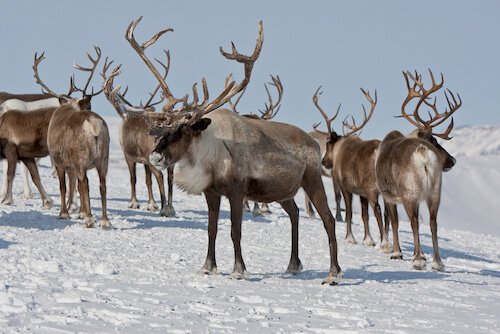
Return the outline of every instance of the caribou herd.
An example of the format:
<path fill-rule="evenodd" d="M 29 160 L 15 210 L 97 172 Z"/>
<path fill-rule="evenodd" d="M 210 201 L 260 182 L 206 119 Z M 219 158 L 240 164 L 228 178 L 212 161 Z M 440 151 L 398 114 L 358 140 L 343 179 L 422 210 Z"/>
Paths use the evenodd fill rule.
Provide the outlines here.
<path fill-rule="evenodd" d="M 429 210 L 434 254 L 432 270 L 443 271 L 444 267 L 439 255 L 437 231 L 437 215 L 440 201 L 442 173 L 450 170 L 457 161 L 437 142 L 436 137 L 449 141 L 453 125 L 453 117 L 444 133 L 435 133 L 435 127 L 448 120 L 461 105 L 461 98 L 447 89 L 444 94 L 447 104 L 446 110 L 438 110 L 436 95 L 445 85 L 442 73 L 438 82 L 429 69 L 430 88 L 418 72 L 402 71 L 408 94 L 402 103 L 400 116 L 417 128 L 406 136 L 395 129 L 382 139 L 362 140 L 358 133 L 369 122 L 377 105 L 377 91 L 373 94 L 361 89 L 370 106 L 359 126 L 352 115 L 345 116 L 340 129 L 331 125 L 340 114 L 340 106 L 330 118 L 319 103 L 321 86 L 312 97 L 313 104 L 324 119 L 327 131 L 318 130 L 320 123 L 314 124 L 314 131 L 308 133 L 293 125 L 272 121 L 282 103 L 283 87 L 280 78 L 271 76 L 271 85 L 279 92 L 276 102 L 265 85 L 269 99 L 260 115 L 239 113 L 236 108 L 250 81 L 253 67 L 260 55 L 264 40 L 263 24 L 259 21 L 257 41 L 251 55 L 240 54 L 233 43 L 231 53 L 219 48 L 222 56 L 243 66 L 243 79 L 237 82 L 228 74 L 223 90 L 211 100 L 206 79 L 201 80 L 203 98 L 199 96 L 197 83 L 193 84 L 191 96 L 175 97 L 167 81 L 170 65 L 170 53 L 165 51 L 165 61 L 151 62 L 145 51 L 172 29 L 161 30 L 143 43 L 136 41 L 134 33 L 142 18 L 138 18 L 129 25 L 125 33 L 126 40 L 155 77 L 158 83 L 145 104 L 134 104 L 126 100 L 126 91 L 113 84 L 122 71 L 121 65 L 113 67 L 113 61 L 106 58 L 100 72 L 103 87 L 95 91 L 90 82 L 98 70 L 102 57 L 100 48 L 95 47 L 95 56 L 88 55 L 91 67 L 74 65 L 76 69 L 89 74 L 83 88 L 78 87 L 72 76 L 68 93 L 54 92 L 40 78 L 38 68 L 45 57 L 35 53 L 33 67 L 36 83 L 42 87 L 42 94 L 20 94 L 0 93 L 0 157 L 5 160 L 3 185 L 0 200 L 3 205 L 13 205 L 12 185 L 17 163 L 22 161 L 25 181 L 24 197 L 32 197 L 27 178 L 28 171 L 41 196 L 43 208 L 52 208 L 53 202 L 44 189 L 38 173 L 37 159 L 49 156 L 59 180 L 60 190 L 60 219 L 70 219 L 70 213 L 77 213 L 89 228 L 97 223 L 91 212 L 87 170 L 96 168 L 99 176 L 103 227 L 109 227 L 106 205 L 106 179 L 108 168 L 110 134 L 105 120 L 91 108 L 91 100 L 102 92 L 122 119 L 119 137 L 130 176 L 131 194 L 129 208 L 139 209 L 136 193 L 136 164 L 144 165 L 149 198 L 146 210 L 159 210 L 153 196 L 152 175 L 156 177 L 161 197 L 160 215 L 167 217 L 176 215 L 173 205 L 173 181 L 182 190 L 190 194 L 204 194 L 208 208 L 208 250 L 202 273 L 217 274 L 215 247 L 221 198 L 225 196 L 230 202 L 231 236 L 234 247 L 234 268 L 230 277 L 240 279 L 248 276 L 240 245 L 242 216 L 249 199 L 256 202 L 253 212 L 261 214 L 257 203 L 263 203 L 262 212 L 269 210 L 267 203 L 278 202 L 291 219 L 291 253 L 287 273 L 299 273 L 302 269 L 298 246 L 299 209 L 294 198 L 301 187 L 306 193 L 306 211 L 309 216 L 315 216 L 314 207 L 322 221 L 328 237 L 330 264 L 328 274 L 323 283 L 332 285 L 339 282 L 342 272 L 338 262 L 335 220 L 328 206 L 322 176 L 332 177 L 336 203 L 336 221 L 342 221 L 341 198 L 345 202 L 346 242 L 357 243 L 352 231 L 352 195 L 360 196 L 364 230 L 363 245 L 375 246 L 368 224 L 368 205 L 372 208 L 379 228 L 380 238 L 379 249 L 395 259 L 403 259 L 398 236 L 398 219 L 397 204 L 402 204 L 410 220 L 414 238 L 413 267 L 419 270 L 425 269 L 425 259 L 419 240 L 419 202 L 426 201 Z M 165 191 L 163 171 L 167 170 L 168 198 Z M 389 240 L 389 228 L 392 227 L 393 245 Z M 76 188 L 79 194 L 79 213 L 76 201 Z M 420 109 L 426 109 L 428 115 L 423 117 Z M 161 111 L 154 111 L 157 105 L 162 105 Z M 384 203 L 384 212 L 379 202 L 380 197 Z"/>

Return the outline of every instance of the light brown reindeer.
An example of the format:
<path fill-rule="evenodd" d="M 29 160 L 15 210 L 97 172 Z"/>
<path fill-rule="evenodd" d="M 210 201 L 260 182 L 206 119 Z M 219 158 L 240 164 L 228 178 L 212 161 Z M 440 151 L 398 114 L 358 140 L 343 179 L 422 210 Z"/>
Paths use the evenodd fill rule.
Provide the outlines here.
<path fill-rule="evenodd" d="M 275 87 L 278 93 L 278 97 L 276 103 L 273 99 L 268 88 L 267 84 L 264 84 L 265 89 L 268 97 L 268 102 L 266 102 L 263 109 L 259 109 L 260 116 L 253 114 L 247 114 L 242 116 L 259 118 L 265 120 L 270 120 L 274 118 L 278 112 L 281 106 L 281 102 L 283 94 L 283 86 L 279 77 L 271 75 L 271 82 L 268 84 Z M 251 211 L 254 216 L 262 216 L 263 214 L 272 213 L 267 203 L 262 203 L 260 207 L 258 202 L 254 202 L 254 206 L 252 210 L 250 210 L 249 202 L 246 198 L 244 201 L 244 207 L 245 211 L 249 212 Z M 241 91 L 241 92 L 234 103 L 229 99 L 228 103 L 234 112 L 240 114 L 237 110 L 236 107 L 246 90 L 246 88 Z M 226 89 L 228 85 L 232 80 L 232 76 L 230 74 L 226 79 L 225 84 Z"/>
<path fill-rule="evenodd" d="M 341 222 L 343 221 L 341 210 L 341 200 L 342 198 L 339 186 L 336 183 L 333 177 L 333 171 L 323 166 L 322 169 L 322 175 L 328 177 L 332 178 L 332 181 L 336 205 L 336 221 Z M 329 132 L 325 132 L 318 129 L 318 126 L 322 123 L 320 122 L 313 125 L 314 131 L 307 133 L 320 145 L 322 160 L 325 155 L 327 143 L 330 136 Z M 306 212 L 309 217 L 315 217 L 314 209 L 311 201 L 309 197 L 305 193 L 305 206 Z M 322 111 L 322 108 L 319 106 L 318 101 L 319 97 L 322 93 L 319 88 L 317 92 L 313 97 L 313 102 L 318 109 Z M 340 103 L 334 118 L 336 118 L 340 109 L 341 105 Z"/>
<path fill-rule="evenodd" d="M 154 110 L 154 106 L 162 102 L 163 98 L 156 102 L 152 102 L 160 87 L 160 85 L 152 92 L 146 104 L 136 107 L 126 100 L 124 96 L 117 91 L 113 93 L 113 81 L 116 76 L 120 74 L 120 66 L 115 69 L 108 78 L 106 72 L 113 62 L 106 61 L 102 75 L 105 81 L 104 86 L 104 93 L 108 100 L 113 106 L 122 120 L 119 134 L 120 142 L 130 174 L 131 192 L 131 199 L 129 204 L 129 208 L 138 209 L 139 206 L 136 195 L 136 163 L 144 164 L 145 169 L 146 183 L 148 191 L 148 201 L 147 210 L 157 212 L 158 208 L 154 200 L 152 185 L 152 175 L 153 173 L 157 181 L 160 192 L 161 200 L 161 206 L 160 215 L 168 217 L 175 216 L 175 210 L 173 206 L 173 166 L 168 168 L 168 205 L 166 205 L 166 200 L 163 173 L 150 163 L 148 158 L 154 147 L 155 139 L 149 135 L 149 130 L 142 113 L 146 111 Z M 167 76 L 170 63 L 170 57 L 168 52 L 167 57 L 168 62 L 165 68 L 164 79 Z M 120 100 L 113 99 L 111 95 L 120 97 Z"/>
<path fill-rule="evenodd" d="M 356 135 L 368 122 L 372 116 L 378 100 L 376 90 L 374 100 L 369 93 L 360 89 L 371 106 L 368 115 L 363 104 L 364 120 L 358 127 L 352 117 L 352 125 L 347 122 L 348 117 L 343 121 L 344 135 L 338 135 L 331 127 L 331 122 L 337 117 L 339 108 L 333 118 L 329 118 L 318 104 L 319 89 L 313 97 L 313 101 L 325 120 L 330 134 L 326 147 L 326 152 L 322 161 L 323 166 L 332 170 L 332 178 L 342 193 L 346 207 L 346 221 L 347 227 L 346 240 L 350 243 L 356 243 L 352 230 L 352 199 L 353 193 L 360 196 L 364 234 L 363 244 L 369 246 L 375 245 L 370 233 L 368 217 L 368 205 L 371 206 L 378 224 L 380 235 L 380 250 L 389 253 L 391 249 L 384 226 L 381 209 L 378 201 L 379 193 L 375 173 L 375 160 L 380 140 L 362 140 Z"/>
<path fill-rule="evenodd" d="M 83 99 L 76 99 L 59 96 L 63 102 L 61 106 L 54 111 L 49 123 L 47 143 L 50 155 L 55 165 L 59 179 L 61 198 L 61 207 L 59 218 L 64 219 L 69 219 L 68 207 L 73 200 L 72 191 L 76 177 L 78 181 L 78 188 L 80 195 L 80 215 L 85 221 L 86 227 L 93 227 L 95 222 L 91 212 L 88 180 L 86 173 L 89 169 L 96 168 L 99 177 L 102 208 L 102 227 L 108 227 L 106 201 L 106 176 L 108 167 L 109 151 L 109 132 L 105 121 L 97 114 L 91 111 L 91 98 L 102 91 L 86 93 L 101 57 L 101 50 L 94 46 L 97 56 L 94 58 L 88 54 L 87 55 L 93 66 L 85 67 L 74 64 L 75 68 L 90 73 L 83 89 L 77 89 L 82 92 Z M 67 172 L 70 182 L 70 199 L 66 205 L 66 185 L 65 176 Z M 37 82 L 48 91 L 47 86 L 38 78 Z"/>
<path fill-rule="evenodd" d="M 259 23 L 259 36 L 253 53 L 250 57 L 238 53 L 234 45 L 231 53 L 221 52 L 226 58 L 244 64 L 245 76 L 237 85 L 234 81 L 212 101 L 208 102 L 208 90 L 203 79 L 205 99 L 199 104 L 196 89 L 193 89 L 193 103 L 187 103 L 187 97 L 180 99 L 173 96 L 165 82 L 144 54 L 144 49 L 156 41 L 162 31 L 141 46 L 133 39 L 133 32 L 140 20 L 135 20 L 129 27 L 126 37 L 160 82 L 168 103 L 163 107 L 164 113 L 144 113 L 152 127 L 150 134 L 157 138 L 156 146 L 149 160 L 160 169 L 177 163 L 174 179 L 179 187 L 191 194 L 205 194 L 208 206 L 208 252 L 202 271 L 207 274 L 216 274 L 215 244 L 221 195 L 228 197 L 231 208 L 231 235 L 234 246 L 235 262 L 231 278 L 245 278 L 247 274 L 241 251 L 241 227 L 244 197 L 261 202 L 278 201 L 290 216 L 292 227 L 292 252 L 287 271 L 296 273 L 302 269 L 298 251 L 298 210 L 293 197 L 302 186 L 312 199 L 323 221 L 328 235 L 330 254 L 330 270 L 324 283 L 335 284 L 340 277 L 341 270 L 337 261 L 337 245 L 335 235 L 335 221 L 329 210 L 321 178 L 320 151 L 315 141 L 296 126 L 241 116 L 220 107 L 246 87 L 249 82 L 253 66 L 259 55 L 263 44 L 262 23 Z M 183 106 L 174 108 L 181 101 Z"/>
<path fill-rule="evenodd" d="M 402 105 L 401 115 L 418 129 L 406 137 L 398 131 L 392 131 L 382 140 L 376 162 L 376 175 L 379 189 L 388 205 L 394 240 L 394 252 L 391 258 L 403 259 L 399 242 L 398 231 L 399 222 L 396 207 L 396 203 L 402 203 L 410 219 L 414 240 L 413 267 L 418 270 L 424 269 L 426 260 L 420 245 L 418 216 L 419 212 L 419 202 L 426 201 L 430 215 L 430 226 L 432 237 L 434 256 L 432 263 L 432 270 L 443 271 L 444 267 L 439 254 L 437 231 L 437 215 L 440 201 L 442 172 L 450 170 L 457 161 L 440 145 L 434 137 L 450 140 L 449 135 L 453 127 L 453 118 L 444 133 L 438 134 L 434 133 L 433 129 L 444 122 L 457 110 L 461 107 L 462 102 L 458 94 L 458 101 L 450 90 L 451 102 L 445 90 L 448 107 L 442 114 L 438 112 L 435 98 L 433 104 L 429 101 L 430 95 L 441 89 L 444 83 L 444 78 L 441 73 L 441 83 L 436 83 L 433 74 L 429 69 L 432 87 L 428 89 L 424 87 L 421 76 L 416 71 L 414 76 L 409 72 L 403 72 L 408 90 L 408 94 Z M 433 114 L 429 113 L 429 120 L 424 122 L 418 111 L 424 104 L 432 110 Z M 417 100 L 412 117 L 406 113 L 405 108 L 413 99 Z"/>
<path fill-rule="evenodd" d="M 53 107 L 60 106 L 58 98 L 50 94 L 45 93 L 39 94 L 13 94 L 5 92 L 0 92 L 0 115 L 10 110 L 16 110 L 20 112 L 25 111 L 31 111 Z M 5 158 L 3 168 L 3 176 L 2 187 L 0 193 L 0 201 L 6 204 L 12 204 L 12 198 L 7 198 L 8 180 L 7 172 L 8 170 L 8 162 Z M 28 170 L 24 164 L 21 165 L 23 178 L 23 198 L 28 199 L 32 198 L 33 194 L 30 187 L 29 182 Z"/>

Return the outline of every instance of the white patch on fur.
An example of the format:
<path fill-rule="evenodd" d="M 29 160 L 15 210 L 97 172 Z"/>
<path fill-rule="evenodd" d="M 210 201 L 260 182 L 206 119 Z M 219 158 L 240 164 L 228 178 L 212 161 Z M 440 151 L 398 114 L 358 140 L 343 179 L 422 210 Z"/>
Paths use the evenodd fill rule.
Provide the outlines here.
<path fill-rule="evenodd" d="M 192 157 L 194 161 L 188 161 L 188 155 L 176 163 L 174 179 L 178 187 L 190 194 L 200 194 L 209 187 L 213 180 L 213 174 L 209 171 L 213 170 L 216 176 L 225 176 L 232 166 L 231 158 L 224 145 L 223 141 L 215 136 L 216 126 L 213 121 L 212 124 L 197 137 L 193 139 L 189 149 Z"/>
<path fill-rule="evenodd" d="M 101 130 L 101 122 L 99 119 L 95 118 L 92 117 L 91 119 L 85 120 L 82 127 L 84 132 L 94 137 L 98 136 Z"/>
<path fill-rule="evenodd" d="M 411 175 L 411 172 L 408 176 L 412 180 L 408 179 L 412 187 L 416 192 L 420 191 L 419 198 L 422 200 L 428 197 L 432 193 L 434 185 L 436 181 L 436 172 L 439 172 L 439 164 L 437 155 L 433 151 L 428 149 L 425 145 L 419 145 L 411 157 L 415 165 L 417 173 L 416 175 Z"/>
<path fill-rule="evenodd" d="M 52 107 L 56 107 L 60 106 L 59 100 L 55 97 L 50 97 L 52 98 L 48 98 L 30 102 L 26 102 L 18 99 L 11 99 L 7 100 L 2 104 L 0 106 L 0 114 L 1 114 L 9 110 L 27 111 L 31 111 L 39 109 Z"/>

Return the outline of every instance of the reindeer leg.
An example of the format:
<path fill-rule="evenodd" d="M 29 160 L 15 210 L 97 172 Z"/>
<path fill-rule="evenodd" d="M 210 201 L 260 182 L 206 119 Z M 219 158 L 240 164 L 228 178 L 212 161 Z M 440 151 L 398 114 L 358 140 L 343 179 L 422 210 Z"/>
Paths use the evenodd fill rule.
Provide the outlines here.
<path fill-rule="evenodd" d="M 341 195 L 340 186 L 338 185 L 334 182 L 333 185 L 336 203 L 336 216 L 335 218 L 337 222 L 342 222 L 344 221 L 341 214 L 341 200 L 342 196 Z M 333 176 L 332 174 L 332 178 L 333 180 Z"/>
<path fill-rule="evenodd" d="M 247 212 L 251 212 L 248 199 L 247 200 L 246 196 L 243 202 L 244 211 Z"/>
<path fill-rule="evenodd" d="M 263 213 L 262 213 L 258 202 L 254 201 L 254 207 L 252 211 L 252 215 L 255 216 L 263 216 Z"/>
<path fill-rule="evenodd" d="M 322 181 L 320 171 L 309 176 L 307 170 L 303 182 L 303 188 L 311 199 L 313 204 L 322 220 L 326 231 L 328 235 L 330 255 L 330 267 L 328 276 L 323 280 L 323 284 L 328 284 L 333 285 L 338 284 L 342 275 L 341 269 L 338 263 L 337 252 L 337 244 L 335 228 L 335 221 L 328 206 L 327 199 Z"/>
<path fill-rule="evenodd" d="M 205 195 L 208 207 L 208 248 L 206 260 L 201 270 L 202 273 L 211 275 L 218 274 L 215 253 L 215 244 L 217 235 L 218 225 L 219 212 L 220 208 L 220 202 L 221 196 L 213 192 L 209 191 L 205 191 Z"/>
<path fill-rule="evenodd" d="M 55 166 L 59 181 L 60 189 L 60 193 L 61 207 L 60 212 L 58 218 L 61 219 L 68 219 L 71 217 L 70 216 L 67 209 L 66 202 L 66 187 L 65 170 L 60 167 L 56 165 Z"/>
<path fill-rule="evenodd" d="M 399 222 L 397 208 L 395 204 L 390 204 L 386 202 L 386 209 L 388 209 L 390 218 L 390 222 L 392 226 L 393 234 L 393 252 L 391 256 L 391 259 L 403 259 L 403 257 L 400 246 L 399 239 L 398 229 L 399 227 Z"/>
<path fill-rule="evenodd" d="M 385 252 L 383 253 L 388 253 L 392 252 L 392 248 L 388 240 L 388 236 L 383 224 L 382 216 L 381 212 L 381 208 L 378 202 L 378 194 L 371 194 L 367 197 L 376 218 L 379 229 L 381 243 L 380 244 L 380 251 Z"/>
<path fill-rule="evenodd" d="M 167 168 L 168 180 L 168 201 L 166 213 L 166 216 L 171 217 L 176 215 L 175 210 L 173 206 L 173 193 L 174 173 L 174 166 L 172 165 Z"/>
<path fill-rule="evenodd" d="M 126 162 L 129 169 L 130 178 L 131 192 L 131 198 L 128 207 L 134 209 L 139 209 L 140 206 L 139 206 L 136 195 L 136 163 L 132 160 L 125 157 Z"/>
<path fill-rule="evenodd" d="M 53 202 L 49 195 L 46 192 L 42 185 L 38 171 L 37 165 L 34 159 L 23 159 L 23 162 L 31 175 L 33 182 L 41 195 L 42 199 L 42 204 L 44 209 L 48 209 L 52 208 L 53 204 Z"/>
<path fill-rule="evenodd" d="M 286 273 L 298 274 L 303 268 L 303 267 L 299 258 L 298 239 L 299 231 L 298 227 L 299 219 L 299 210 L 294 200 L 290 199 L 285 201 L 280 202 L 280 204 L 290 217 L 292 231 L 291 235 L 292 237 L 292 245 L 290 261 Z"/>
<path fill-rule="evenodd" d="M 151 167 L 145 164 L 144 166 L 145 168 L 145 176 L 148 193 L 148 201 L 147 210 L 150 211 L 158 211 L 159 209 L 155 202 L 153 194 L 152 183 L 152 171 Z M 162 201 L 162 209 L 164 204 Z M 135 190 L 134 188 L 134 192 L 135 194 Z"/>
<path fill-rule="evenodd" d="M 76 213 L 78 210 L 78 206 L 77 206 L 75 197 L 76 195 L 76 178 L 73 172 L 68 172 L 69 193 L 68 198 L 67 207 L 70 213 Z"/>
<path fill-rule="evenodd" d="M 176 214 L 175 210 L 173 206 L 173 167 L 168 167 L 167 170 L 168 194 L 168 202 L 165 195 L 164 177 L 162 172 L 154 167 L 150 167 L 155 176 L 159 187 L 161 200 L 161 205 L 160 216 L 168 217 L 172 217 Z"/>
<path fill-rule="evenodd" d="M 90 228 L 94 227 L 95 223 L 95 219 L 92 215 L 91 212 L 90 199 L 89 188 L 88 179 L 85 172 L 83 172 L 83 177 L 79 178 L 79 182 L 81 185 L 81 192 L 80 194 L 83 199 L 82 201 L 84 204 L 85 219 L 85 223 L 86 227 Z"/>
<path fill-rule="evenodd" d="M 314 218 L 315 216 L 315 212 L 311 201 L 306 192 L 305 195 L 305 206 L 307 215 L 311 218 Z"/>
<path fill-rule="evenodd" d="M 418 211 L 418 203 L 415 203 L 407 201 L 403 203 L 404 207 L 410 220 L 413 233 L 414 241 L 414 246 L 413 265 L 414 269 L 421 270 L 425 269 L 425 258 L 420 245 L 419 232 Z"/>
<path fill-rule="evenodd" d="M 3 161 L 3 178 L 2 187 L 0 193 L 0 200 L 3 204 L 3 202 L 7 194 L 8 184 L 8 161 L 9 160 L 5 159 Z"/>
<path fill-rule="evenodd" d="M 431 266 L 433 270 L 438 271 L 444 271 L 444 265 L 440 257 L 439 252 L 437 232 L 437 215 L 440 199 L 439 198 L 435 199 L 431 199 L 428 203 L 429 210 L 430 216 L 430 226 L 432 237 L 434 256 Z"/>
<path fill-rule="evenodd" d="M 23 177 L 23 196 L 21 196 L 25 199 L 32 199 L 33 197 L 33 193 L 30 187 L 29 180 L 29 170 L 25 163 L 21 164 L 21 169 Z"/>
<path fill-rule="evenodd" d="M 241 228 L 243 209 L 243 194 L 233 194 L 228 197 L 230 203 L 231 211 L 231 236 L 233 243 L 234 249 L 234 253 L 235 261 L 233 271 L 230 276 L 231 278 L 236 279 L 246 279 L 248 275 L 245 264 L 242 257 L 241 246 Z"/>
<path fill-rule="evenodd" d="M 352 193 L 347 192 L 342 190 L 342 193 L 346 207 L 346 222 L 347 226 L 346 231 L 346 235 L 345 239 L 348 243 L 353 244 L 357 244 L 357 242 L 354 237 L 352 231 Z"/>
<path fill-rule="evenodd" d="M 362 211 L 362 219 L 364 226 L 364 234 L 363 245 L 372 247 L 376 245 L 372 238 L 370 232 L 369 224 L 368 205 L 368 201 L 366 197 L 360 196 L 361 207 Z"/>
<path fill-rule="evenodd" d="M 107 170 L 103 168 L 98 168 L 97 170 L 98 172 L 100 184 L 101 206 L 102 204 L 102 218 L 101 227 L 104 228 L 112 227 L 110 223 L 108 222 L 107 209 L 107 197 L 106 199 L 107 194 L 106 179 Z"/>
<path fill-rule="evenodd" d="M 7 205 L 12 205 L 13 203 L 12 188 L 15 175 L 16 167 L 18 158 L 16 152 L 9 147 L 8 149 L 4 149 L 5 153 L 4 153 L 7 159 L 8 163 L 6 182 L 7 182 L 6 193 L 5 197 L 2 201 L 2 204 Z"/>
<path fill-rule="evenodd" d="M 270 214 L 271 212 L 270 208 L 269 207 L 268 203 L 261 203 L 261 212 L 265 214 Z"/>

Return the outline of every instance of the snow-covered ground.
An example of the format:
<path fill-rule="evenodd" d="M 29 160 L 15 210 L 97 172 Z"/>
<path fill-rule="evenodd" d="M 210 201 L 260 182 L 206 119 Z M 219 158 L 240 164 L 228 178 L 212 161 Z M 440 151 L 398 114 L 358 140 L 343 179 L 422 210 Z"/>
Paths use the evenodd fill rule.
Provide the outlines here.
<path fill-rule="evenodd" d="M 345 224 L 337 222 L 337 235 L 339 242 L 339 260 L 344 272 L 342 283 L 334 287 L 320 285 L 328 270 L 327 237 L 320 220 L 307 218 L 301 210 L 300 239 L 300 254 L 305 270 L 298 276 L 284 275 L 290 252 L 290 225 L 286 214 L 276 205 L 272 205 L 273 213 L 265 217 L 244 216 L 242 245 L 243 253 L 250 275 L 249 280 L 239 281 L 229 279 L 233 263 L 233 250 L 230 236 L 229 205 L 223 200 L 217 243 L 218 277 L 197 274 L 205 258 L 207 245 L 207 210 L 203 196 L 191 197 L 175 189 L 174 198 L 178 217 L 166 219 L 148 211 L 128 209 L 129 175 L 117 141 L 117 118 L 108 118 L 112 137 L 110 167 L 108 175 L 108 207 L 114 230 L 85 229 L 79 220 L 63 221 L 55 219 L 59 211 L 58 182 L 50 174 L 47 159 L 42 160 L 42 180 L 56 204 L 52 210 L 42 210 L 38 193 L 33 200 L 21 200 L 22 184 L 20 176 L 15 179 L 14 206 L 0 206 L 0 332 L 69 333 L 141 332 L 146 333 L 342 333 L 370 332 L 377 333 L 500 333 L 500 327 L 500 194 L 500 151 L 477 149 L 480 141 L 463 140 L 457 148 L 462 150 L 455 168 L 444 176 L 442 207 L 438 216 L 440 251 L 446 267 L 446 272 L 412 270 L 413 240 L 409 224 L 403 214 L 400 231 L 405 261 L 390 260 L 388 255 L 362 245 L 349 245 L 344 242 Z M 96 172 L 90 174 L 93 213 L 100 218 L 100 202 Z M 432 257 L 432 243 L 424 213 L 421 231 L 423 247 L 429 261 Z M 146 197 L 143 169 L 139 167 L 138 185 L 139 197 L 144 205 Z M 360 217 L 356 213 L 354 231 L 359 242 L 362 238 Z M 325 186 L 332 200 L 331 180 L 325 178 Z M 472 139 L 482 129 L 466 129 Z M 373 238 L 378 234 L 373 219 L 371 225 Z M 303 194 L 297 196 L 299 207 L 303 208 Z M 461 132 L 456 131 L 454 141 L 462 141 Z"/>

